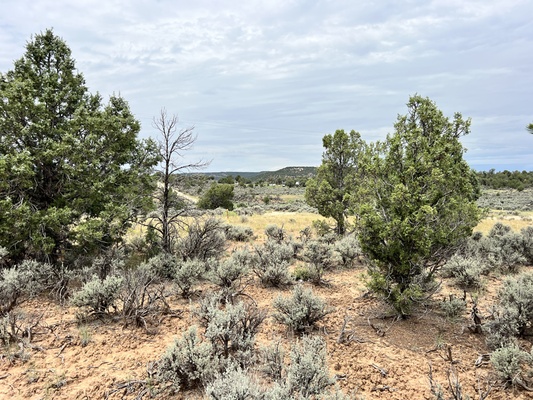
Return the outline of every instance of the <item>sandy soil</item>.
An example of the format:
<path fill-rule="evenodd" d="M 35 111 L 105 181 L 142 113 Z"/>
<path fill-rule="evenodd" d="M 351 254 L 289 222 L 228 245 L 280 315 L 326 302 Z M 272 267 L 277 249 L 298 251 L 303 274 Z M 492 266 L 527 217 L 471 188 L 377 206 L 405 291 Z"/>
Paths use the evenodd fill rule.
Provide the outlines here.
<path fill-rule="evenodd" d="M 331 374 L 336 376 L 344 392 L 362 396 L 366 399 L 433 399 L 428 378 L 431 365 L 434 380 L 448 388 L 447 373 L 453 369 L 458 376 L 464 390 L 473 399 L 480 399 L 476 391 L 490 384 L 492 389 L 487 399 L 532 399 L 531 393 L 502 388 L 495 378 L 491 366 L 486 363 L 479 367 L 474 365 L 480 355 L 488 353 L 483 336 L 474 334 L 468 329 L 470 308 L 459 318 L 453 321 L 446 318 L 438 306 L 438 302 L 451 293 L 461 294 L 455 289 L 444 286 L 432 304 L 408 320 L 397 320 L 389 316 L 389 310 L 375 299 L 365 294 L 362 282 L 362 270 L 338 271 L 326 276 L 330 285 L 312 289 L 334 308 L 334 312 L 327 316 L 316 333 L 327 339 L 328 359 Z M 158 359 L 175 338 L 191 325 L 197 323 L 191 314 L 189 301 L 171 296 L 170 303 L 176 315 L 162 315 L 152 322 L 149 331 L 126 325 L 120 320 L 101 320 L 79 325 L 75 309 L 59 305 L 43 297 L 23 304 L 27 325 L 32 318 L 41 320 L 31 330 L 31 342 L 27 337 L 24 345 L 17 345 L 4 352 L 0 360 L 0 399 L 134 399 L 146 386 L 138 381 L 147 380 L 149 363 Z M 258 346 L 282 338 L 287 347 L 297 339 L 281 325 L 269 317 L 264 323 L 258 338 Z M 289 290 L 266 289 L 256 285 L 248 288 L 246 293 L 271 312 L 272 299 L 279 295 L 289 295 Z M 493 300 L 498 281 L 492 277 L 480 301 L 480 312 L 485 313 Z M 187 392 L 177 398 L 194 398 L 199 394 Z M 83 346 L 83 339 L 89 343 Z"/>

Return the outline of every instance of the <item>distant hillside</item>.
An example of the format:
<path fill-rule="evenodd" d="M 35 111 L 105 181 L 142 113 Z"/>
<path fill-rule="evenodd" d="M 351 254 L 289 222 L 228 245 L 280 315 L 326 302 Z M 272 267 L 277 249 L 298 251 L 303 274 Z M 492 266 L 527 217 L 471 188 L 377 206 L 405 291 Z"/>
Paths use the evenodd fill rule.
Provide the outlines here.
<path fill-rule="evenodd" d="M 283 181 L 289 178 L 300 179 L 307 179 L 312 177 L 316 175 L 317 167 L 303 167 L 300 166 L 296 167 L 286 167 L 276 171 L 268 171 L 259 173 L 255 177 L 251 178 L 254 181 L 265 180 L 263 181 L 273 182 L 280 179 Z"/>
<path fill-rule="evenodd" d="M 275 182 L 281 179 L 283 181 L 290 179 L 303 180 L 315 176 L 317 168 L 313 167 L 294 166 L 292 167 L 286 167 L 276 171 L 246 172 L 233 172 L 229 171 L 217 172 L 210 172 L 202 173 L 202 175 L 211 176 L 217 180 L 227 176 L 231 176 L 235 177 L 239 175 L 244 178 L 249 179 L 255 182 L 261 180 L 267 182 Z"/>

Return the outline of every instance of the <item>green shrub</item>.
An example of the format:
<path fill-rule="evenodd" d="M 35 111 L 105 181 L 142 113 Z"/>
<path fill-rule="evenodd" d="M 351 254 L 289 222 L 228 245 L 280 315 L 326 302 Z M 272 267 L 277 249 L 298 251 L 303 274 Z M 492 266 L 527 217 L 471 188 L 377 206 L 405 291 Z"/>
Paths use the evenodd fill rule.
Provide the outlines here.
<path fill-rule="evenodd" d="M 283 227 L 278 227 L 278 226 L 274 224 L 270 224 L 266 226 L 265 230 L 265 234 L 269 240 L 272 240 L 279 243 L 283 242 L 287 237 L 286 231 L 285 231 Z"/>
<path fill-rule="evenodd" d="M 309 240 L 303 252 L 303 258 L 307 263 L 310 274 L 310 281 L 317 285 L 323 282 L 323 276 L 326 271 L 331 271 L 337 263 L 333 250 L 333 246 L 322 241 L 314 240 Z"/>
<path fill-rule="evenodd" d="M 332 311 L 328 309 L 326 302 L 313 294 L 312 290 L 303 288 L 301 285 L 297 285 L 292 292 L 292 296 L 287 298 L 279 296 L 273 301 L 273 306 L 276 310 L 274 316 L 275 320 L 285 325 L 292 330 L 296 332 L 303 332 L 312 329 L 318 321 L 322 319 Z"/>
<path fill-rule="evenodd" d="M 194 285 L 196 285 L 206 273 L 206 262 L 196 259 L 190 259 L 176 264 L 173 273 L 173 282 L 178 290 L 182 297 L 188 297 L 191 295 Z"/>
<path fill-rule="evenodd" d="M 231 302 L 234 297 L 242 292 L 246 285 L 246 281 L 249 271 L 249 267 L 245 261 L 238 256 L 232 256 L 224 261 L 213 260 L 209 262 L 208 272 L 206 276 L 208 280 L 221 288 L 222 295 L 226 300 Z"/>
<path fill-rule="evenodd" d="M 526 260 L 529 265 L 533 265 L 533 226 L 529 226 L 521 230 L 522 238 L 523 254 Z"/>
<path fill-rule="evenodd" d="M 359 241 L 355 235 L 349 235 L 344 237 L 340 240 L 335 243 L 333 250 L 337 254 L 340 261 L 341 266 L 345 268 L 350 268 L 354 266 L 357 262 L 362 254 L 362 252 Z"/>
<path fill-rule="evenodd" d="M 25 260 L 19 265 L 12 268 L 4 269 L 0 270 L 0 316 L 4 315 L 12 310 L 19 304 L 27 299 L 38 295 L 47 285 L 47 280 L 51 273 L 51 266 L 49 265 L 30 260 Z"/>
<path fill-rule="evenodd" d="M 318 337 L 304 337 L 300 343 L 292 347 L 290 355 L 290 364 L 287 370 L 286 385 L 294 398 L 300 398 L 307 399 L 325 393 L 334 382 L 334 381 L 329 375 L 326 359 L 326 346 L 324 340 Z"/>
<path fill-rule="evenodd" d="M 292 283 L 292 278 L 288 270 L 294 254 L 294 250 L 290 244 L 268 240 L 264 245 L 255 247 L 256 256 L 255 261 L 252 265 L 252 270 L 264 286 L 277 287 L 288 285 Z"/>
<path fill-rule="evenodd" d="M 161 283 L 161 279 L 158 271 L 154 268 L 154 264 L 148 262 L 143 263 L 136 267 L 132 267 L 122 271 L 121 277 L 122 282 L 118 297 L 122 303 L 120 308 L 123 318 L 129 321 L 134 321 L 137 326 L 147 328 L 146 318 L 155 314 L 166 311 L 169 307 L 165 300 L 164 291 L 164 287 Z"/>
<path fill-rule="evenodd" d="M 116 308 L 115 303 L 119 297 L 121 288 L 122 288 L 123 278 L 116 276 L 108 276 L 103 280 L 94 275 L 93 279 L 86 283 L 79 291 L 75 293 L 71 301 L 72 305 L 79 307 L 86 307 L 93 311 L 92 312 L 100 314 L 109 312 L 110 307 Z"/>
<path fill-rule="evenodd" d="M 169 347 L 166 352 L 157 363 L 157 372 L 156 377 L 159 381 L 166 382 L 171 382 L 176 392 L 183 388 L 188 389 L 206 385 L 210 381 L 219 373 L 219 361 L 214 352 L 211 343 L 207 342 L 202 342 L 198 335 L 196 326 L 192 326 L 188 331 L 183 334 L 181 338 L 175 340 L 174 344 Z"/>
<path fill-rule="evenodd" d="M 450 296 L 449 300 L 446 300 L 440 303 L 441 310 L 443 310 L 447 317 L 453 319 L 459 317 L 465 311 L 466 307 L 466 303 L 463 299 L 457 298 L 454 296 Z"/>
<path fill-rule="evenodd" d="M 253 238 L 253 232 L 252 228 L 248 227 L 232 225 L 227 225 L 225 228 L 225 233 L 228 240 L 240 242 L 245 242 Z"/>
<path fill-rule="evenodd" d="M 284 357 L 285 355 L 282 347 L 280 341 L 273 344 L 262 348 L 261 347 L 259 359 L 260 360 L 259 367 L 260 371 L 266 376 L 276 381 L 281 381 L 283 375 Z"/>
<path fill-rule="evenodd" d="M 488 344 L 494 348 L 505 346 L 512 342 L 514 337 L 523 337 L 533 325 L 533 272 L 528 272 L 505 280 L 498 294 L 498 301 L 493 311 L 493 319 L 486 324 L 489 334 L 488 339 Z"/>
<path fill-rule="evenodd" d="M 264 400 L 264 392 L 259 384 L 256 382 L 240 368 L 231 368 L 224 372 L 224 373 L 211 383 L 207 385 L 206 394 L 208 399 L 217 400 Z"/>
<path fill-rule="evenodd" d="M 205 297 L 201 302 L 200 306 L 196 313 L 205 328 L 205 337 L 212 343 L 214 353 L 222 359 L 234 361 L 241 367 L 246 367 L 250 365 L 253 359 L 253 349 L 255 341 L 255 335 L 257 334 L 259 327 L 266 317 L 266 313 L 255 306 L 241 302 L 234 304 L 230 304 L 222 305 L 219 297 L 215 295 Z"/>
<path fill-rule="evenodd" d="M 178 259 L 174 255 L 167 253 L 162 253 L 150 258 L 146 263 L 149 268 L 153 271 L 160 277 L 166 279 L 172 279 L 178 262 Z"/>
<path fill-rule="evenodd" d="M 493 366 L 501 380 L 509 384 L 514 385 L 518 383 L 523 386 L 524 376 L 528 373 L 532 372 L 533 354 L 523 351 L 515 344 L 511 344 L 501 347 L 492 352 L 490 359 Z"/>
<path fill-rule="evenodd" d="M 447 278 L 453 278 L 455 285 L 461 288 L 480 288 L 482 285 L 481 277 L 484 270 L 481 259 L 477 257 L 469 258 L 458 255 L 454 255 L 446 262 L 441 271 L 442 275 Z"/>

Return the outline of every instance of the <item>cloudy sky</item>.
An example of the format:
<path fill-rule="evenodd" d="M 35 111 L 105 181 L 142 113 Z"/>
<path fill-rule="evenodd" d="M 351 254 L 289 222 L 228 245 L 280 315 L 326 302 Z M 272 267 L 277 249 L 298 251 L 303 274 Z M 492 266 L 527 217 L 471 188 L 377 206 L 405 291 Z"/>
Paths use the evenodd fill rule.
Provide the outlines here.
<path fill-rule="evenodd" d="M 164 106 L 168 113 L 178 113 L 183 128 L 194 125 L 198 140 L 187 158 L 212 160 L 209 171 L 250 171 L 273 170 L 288 166 L 318 166 L 321 161 L 321 137 L 338 129 L 357 130 L 367 142 L 382 139 L 391 132 L 398 114 L 404 114 L 409 96 L 417 93 L 431 98 L 450 118 L 456 111 L 472 119 L 471 134 L 463 138 L 468 162 L 477 170 L 533 170 L 533 137 L 524 129 L 533 119 L 533 2 L 529 0 L 385 0 L 379 1 L 331 0 L 327 1 L 279 0 L 260 1 L 250 0 L 3 0 L 0 18 L 0 72 L 12 70 L 14 60 L 20 58 L 31 35 L 51 28 L 68 43 L 91 92 L 99 92 L 105 97 L 118 92 L 129 101 L 132 110 L 142 124 L 142 136 L 156 136 L 151 121 Z"/>

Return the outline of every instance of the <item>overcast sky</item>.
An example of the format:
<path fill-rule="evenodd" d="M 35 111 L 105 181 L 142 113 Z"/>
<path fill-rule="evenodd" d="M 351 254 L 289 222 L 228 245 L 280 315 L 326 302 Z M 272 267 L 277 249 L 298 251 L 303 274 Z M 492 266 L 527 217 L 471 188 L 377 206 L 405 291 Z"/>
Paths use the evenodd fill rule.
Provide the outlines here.
<path fill-rule="evenodd" d="M 533 2 L 529 0 L 474 0 L 398 1 L 208 0 L 182 1 L 157 0 L 2 0 L 0 19 L 0 72 L 12 70 L 14 60 L 22 56 L 32 35 L 50 28 L 67 42 L 91 92 L 99 92 L 106 98 L 118 92 L 129 102 L 133 112 L 142 123 L 142 137 L 155 136 L 151 121 L 164 106 L 168 113 L 178 113 L 183 128 L 193 125 L 198 136 L 194 149 L 188 153 L 188 162 L 198 159 L 213 160 L 208 171 L 251 171 L 274 170 L 287 166 L 318 166 L 321 161 L 323 135 L 339 129 L 358 130 L 366 141 L 382 139 L 391 132 L 398 114 L 404 114 L 409 96 L 417 93 L 434 100 L 447 117 L 459 112 L 472 119 L 471 134 L 463 138 L 468 162 L 476 170 L 533 170 L 533 137 L 524 129 L 533 119 Z"/>

